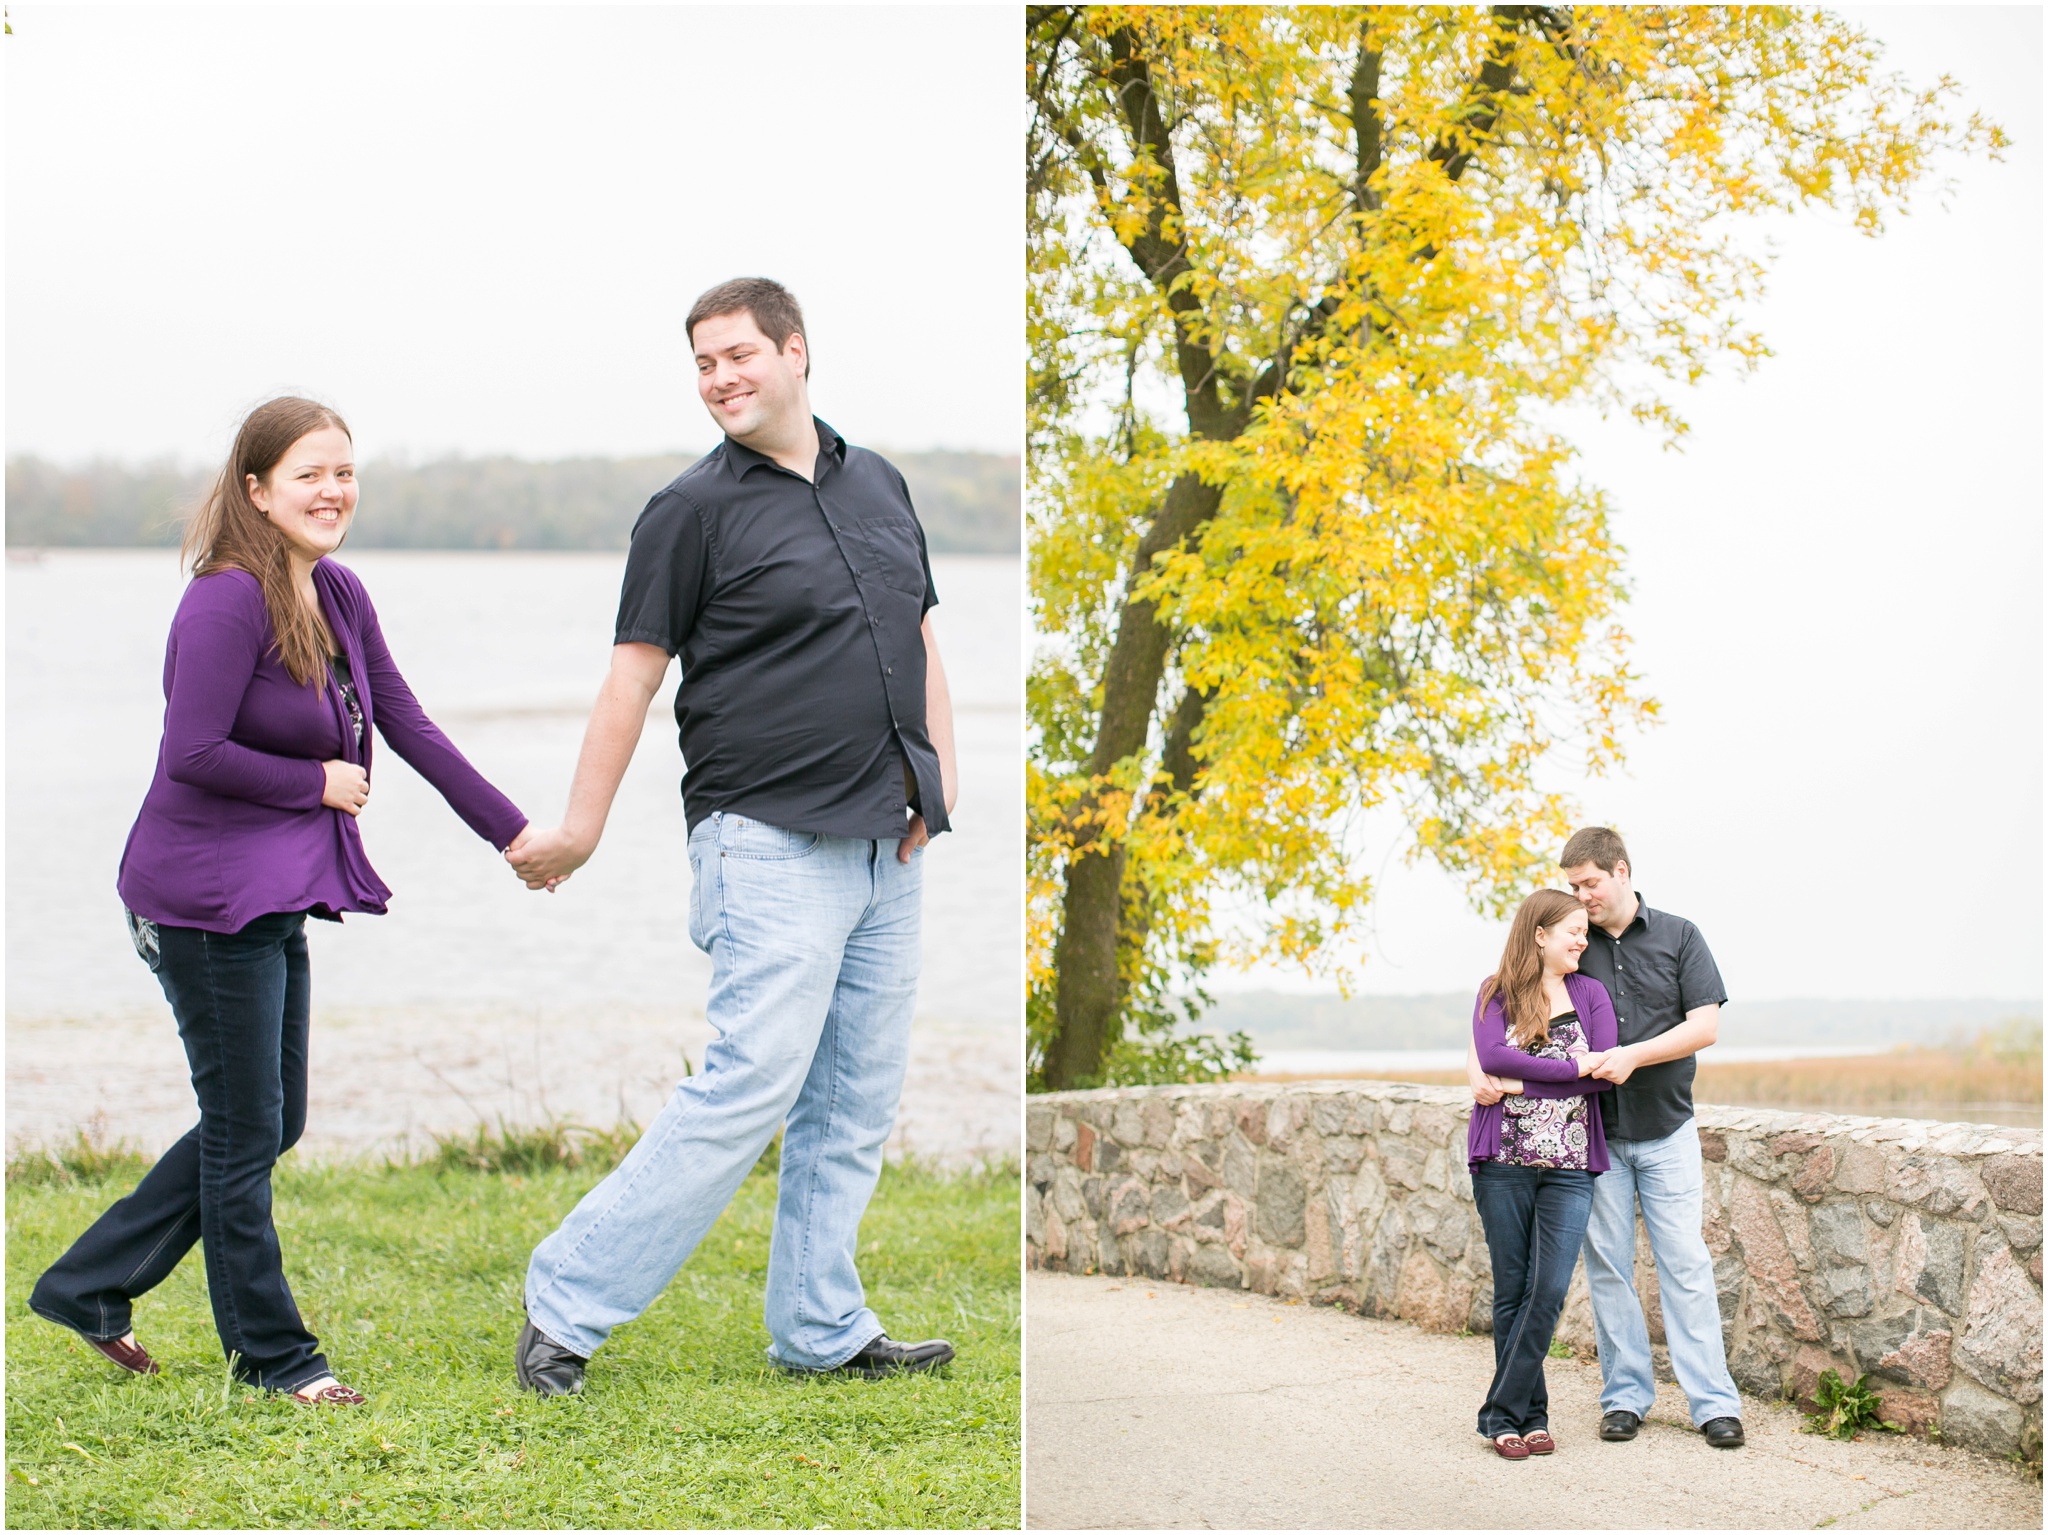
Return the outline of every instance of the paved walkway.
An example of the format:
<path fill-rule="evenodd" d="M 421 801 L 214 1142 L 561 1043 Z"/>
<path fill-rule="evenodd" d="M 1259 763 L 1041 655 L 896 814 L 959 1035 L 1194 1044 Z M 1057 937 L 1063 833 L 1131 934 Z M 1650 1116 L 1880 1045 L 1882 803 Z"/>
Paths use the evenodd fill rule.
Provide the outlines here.
<path fill-rule="evenodd" d="M 1027 1523 L 1030 1528 L 1893 1528 L 2042 1528 L 2042 1483 L 2025 1471 L 1966 1452 L 1882 1434 L 1843 1444 L 1802 1433 L 1795 1409 L 1746 1399 L 1747 1447 L 1731 1452 L 1707 1448 L 1668 1385 L 1638 1439 L 1618 1445 L 1598 1441 L 1598 1366 L 1554 1360 L 1549 1370 L 1555 1456 L 1512 1464 L 1495 1457 L 1471 1426 L 1492 1367 L 1491 1339 L 1452 1337 L 1243 1292 L 1033 1272 L 1026 1288 Z"/>

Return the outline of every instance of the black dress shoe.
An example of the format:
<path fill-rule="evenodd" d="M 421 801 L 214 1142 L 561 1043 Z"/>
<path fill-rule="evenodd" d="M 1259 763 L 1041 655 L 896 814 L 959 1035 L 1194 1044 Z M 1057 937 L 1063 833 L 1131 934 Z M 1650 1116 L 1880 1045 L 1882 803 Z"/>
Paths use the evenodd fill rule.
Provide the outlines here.
<path fill-rule="evenodd" d="M 581 1393 L 588 1358 L 575 1355 L 543 1335 L 527 1319 L 515 1346 L 515 1373 L 520 1386 L 546 1397 Z"/>
<path fill-rule="evenodd" d="M 926 1371 L 950 1362 L 956 1354 L 951 1344 L 943 1340 L 930 1340 L 910 1344 L 898 1343 L 883 1335 L 872 1340 L 853 1356 L 833 1369 L 815 1373 L 834 1374 L 852 1374 L 872 1381 L 897 1372 Z"/>
<path fill-rule="evenodd" d="M 1745 1443 L 1743 1428 L 1738 1417 L 1718 1417 L 1702 1424 L 1699 1429 L 1711 1447 L 1723 1449 L 1739 1448 Z"/>
<path fill-rule="evenodd" d="M 1611 1441 L 1630 1441 L 1636 1436 L 1641 1420 L 1639 1414 L 1626 1410 L 1614 1410 L 1603 1415 L 1599 1432 L 1601 1439 Z"/>

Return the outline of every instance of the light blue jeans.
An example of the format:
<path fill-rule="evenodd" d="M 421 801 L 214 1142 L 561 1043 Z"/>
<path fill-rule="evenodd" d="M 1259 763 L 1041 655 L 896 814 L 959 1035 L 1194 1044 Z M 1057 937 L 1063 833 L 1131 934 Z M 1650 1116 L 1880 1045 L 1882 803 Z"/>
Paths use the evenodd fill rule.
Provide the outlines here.
<path fill-rule="evenodd" d="M 736 814 L 716 813 L 699 822 L 688 843 L 693 875 L 691 939 L 713 959 L 706 1017 L 717 1031 L 699 1074 L 684 1080 L 623 1162 L 587 1195 L 532 1255 L 524 1290 L 533 1326 L 554 1342 L 586 1358 L 659 1296 L 724 1209 L 780 1127 L 785 1128 L 765 1301 L 772 1359 L 798 1369 L 832 1369 L 884 1331 L 865 1299 L 855 1262 L 858 1228 L 875 1186 L 903 1085 L 920 962 L 921 851 L 899 863 L 896 841 L 848 839 L 782 830 Z"/>
<path fill-rule="evenodd" d="M 1695 1124 L 1690 1119 L 1670 1135 L 1651 1141 L 1608 1140 L 1611 1169 L 1597 1178 L 1583 1250 L 1603 1381 L 1601 1411 L 1626 1410 L 1646 1417 L 1656 1395 L 1653 1362 L 1643 1308 L 1634 1284 L 1637 1206 L 1641 1211 L 1656 1267 L 1667 1346 L 1674 1375 L 1687 1396 L 1695 1427 L 1718 1417 L 1741 1417 L 1740 1398 L 1727 1367 L 1713 1266 L 1702 1235 L 1703 1189 L 1701 1150 Z"/>

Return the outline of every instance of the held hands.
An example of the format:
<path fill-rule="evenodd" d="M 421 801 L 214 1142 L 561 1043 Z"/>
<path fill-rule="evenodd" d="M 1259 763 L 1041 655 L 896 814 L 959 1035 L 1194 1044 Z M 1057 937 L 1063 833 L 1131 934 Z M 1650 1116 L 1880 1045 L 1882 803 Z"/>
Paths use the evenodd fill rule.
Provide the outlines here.
<path fill-rule="evenodd" d="M 1628 1081 L 1638 1064 L 1634 1053 L 1627 1047 L 1619 1047 L 1590 1058 L 1597 1061 L 1596 1065 L 1587 1069 L 1590 1074 L 1618 1085 Z"/>
<path fill-rule="evenodd" d="M 369 785 L 365 770 L 359 765 L 337 759 L 323 762 L 325 785 L 321 802 L 323 806 L 341 810 L 353 817 L 359 815 L 368 797 Z"/>
<path fill-rule="evenodd" d="M 898 858 L 900 863 L 908 864 L 911 860 L 915 850 L 927 844 L 930 839 L 922 814 L 913 813 L 906 835 L 899 841 Z"/>
<path fill-rule="evenodd" d="M 579 847 L 566 828 L 536 829 L 530 822 L 505 850 L 505 858 L 528 889 L 552 891 L 588 860 L 591 850 Z"/>

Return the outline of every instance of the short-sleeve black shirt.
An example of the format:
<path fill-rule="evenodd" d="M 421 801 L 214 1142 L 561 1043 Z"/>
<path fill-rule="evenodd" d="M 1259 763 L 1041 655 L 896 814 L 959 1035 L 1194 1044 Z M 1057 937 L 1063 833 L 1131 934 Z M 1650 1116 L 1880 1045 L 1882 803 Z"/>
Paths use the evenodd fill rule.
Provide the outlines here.
<path fill-rule="evenodd" d="M 1597 925 L 1591 927 L 1578 969 L 1606 987 L 1616 1012 L 1618 1044 L 1628 1045 L 1661 1035 L 1681 1023 L 1690 1010 L 1727 1001 L 1724 986 L 1706 941 L 1691 921 L 1649 908 L 1638 893 L 1638 913 L 1618 940 Z M 1697 1058 L 1691 1056 L 1643 1067 L 1606 1094 L 1602 1109 L 1604 1132 L 1609 1139 L 1650 1140 L 1672 1135 L 1693 1113 L 1692 1090 Z"/>
<path fill-rule="evenodd" d="M 737 811 L 782 828 L 857 838 L 900 838 L 906 827 L 905 761 L 915 778 L 917 807 L 933 835 L 948 829 L 938 760 L 927 731 L 923 614 L 937 602 L 923 535 L 901 474 L 877 454 L 848 445 L 824 422 L 816 422 L 820 451 L 812 482 L 728 438 L 651 499 L 633 528 L 614 641 L 652 643 L 681 658 L 682 676 L 674 704 L 686 771 L 682 787 L 689 826 L 715 811 Z"/>

